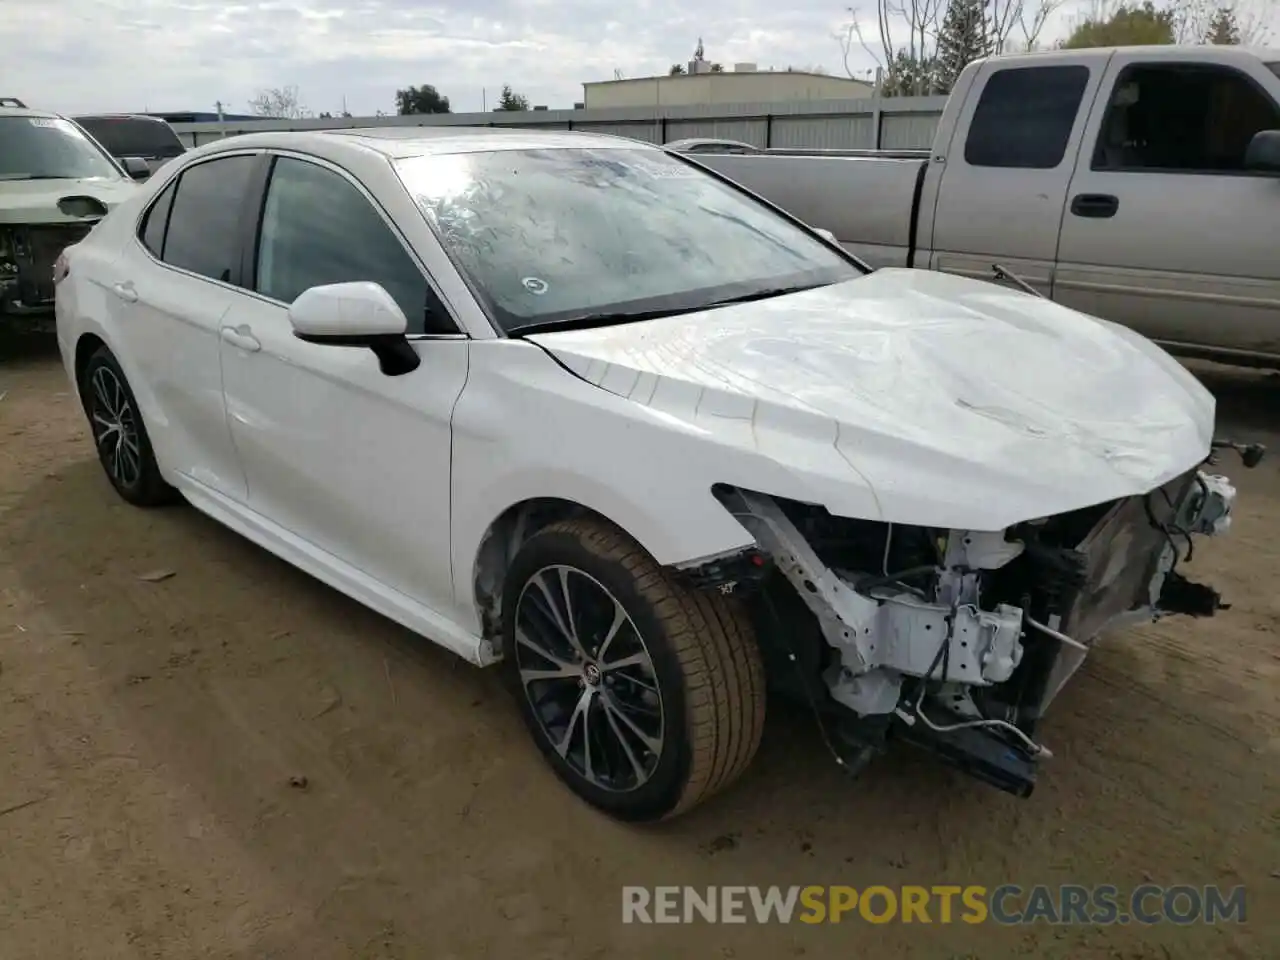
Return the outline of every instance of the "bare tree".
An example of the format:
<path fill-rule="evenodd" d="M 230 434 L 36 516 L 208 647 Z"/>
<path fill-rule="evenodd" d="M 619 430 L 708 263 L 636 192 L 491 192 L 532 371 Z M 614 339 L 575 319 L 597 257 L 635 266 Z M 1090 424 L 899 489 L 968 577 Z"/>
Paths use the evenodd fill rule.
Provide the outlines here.
<path fill-rule="evenodd" d="M 997 52 L 1027 51 L 1036 49 L 1041 34 L 1048 20 L 1063 4 L 1065 0 L 990 0 L 990 19 Z"/>
<path fill-rule="evenodd" d="M 939 23 L 947 0 L 868 0 L 873 6 L 875 25 L 873 41 L 869 42 L 859 17 L 859 11 L 851 6 L 846 8 L 848 19 L 836 36 L 841 48 L 842 62 L 846 74 L 852 78 L 856 75 L 848 62 L 855 42 L 886 72 L 893 73 L 897 66 L 906 63 L 917 65 L 925 63 L 932 55 Z M 896 22 L 901 22 L 903 27 L 895 30 Z"/>
<path fill-rule="evenodd" d="M 947 0 L 867 0 L 875 5 L 869 13 L 875 20 L 875 31 L 869 41 L 856 7 L 846 7 L 848 19 L 834 37 L 840 45 L 843 66 L 847 75 L 854 78 L 855 72 L 850 66 L 850 56 L 855 47 L 861 47 L 886 74 L 886 86 L 900 85 L 901 78 L 891 76 L 908 68 L 915 77 L 915 87 L 926 85 L 936 45 L 938 29 L 947 6 Z M 1065 0 L 990 0 L 989 12 L 995 51 L 1034 50 L 1050 16 L 1064 4 Z"/>
<path fill-rule="evenodd" d="M 285 119 L 298 119 L 311 117 L 312 113 L 302 103 L 297 86 L 292 85 L 279 88 L 271 88 L 262 90 L 249 101 L 249 109 L 255 116 Z"/>

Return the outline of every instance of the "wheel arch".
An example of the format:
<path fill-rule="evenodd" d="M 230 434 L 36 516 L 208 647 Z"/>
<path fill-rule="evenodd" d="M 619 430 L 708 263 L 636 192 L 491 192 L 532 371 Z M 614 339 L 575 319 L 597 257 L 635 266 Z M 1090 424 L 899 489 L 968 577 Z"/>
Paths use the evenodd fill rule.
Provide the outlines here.
<path fill-rule="evenodd" d="M 481 537 L 472 562 L 468 583 L 478 616 L 484 641 L 491 646 L 496 659 L 501 656 L 501 608 L 506 576 L 512 561 L 523 544 L 540 531 L 556 523 L 571 519 L 593 518 L 612 527 L 639 544 L 639 539 L 619 523 L 598 510 L 571 499 L 551 496 L 526 498 L 509 506 L 491 521 Z"/>
<path fill-rule="evenodd" d="M 83 376 L 91 356 L 101 347 L 109 347 L 105 340 L 96 332 L 88 331 L 80 334 L 76 341 L 74 351 L 73 370 L 75 386 L 78 392 L 83 381 Z"/>

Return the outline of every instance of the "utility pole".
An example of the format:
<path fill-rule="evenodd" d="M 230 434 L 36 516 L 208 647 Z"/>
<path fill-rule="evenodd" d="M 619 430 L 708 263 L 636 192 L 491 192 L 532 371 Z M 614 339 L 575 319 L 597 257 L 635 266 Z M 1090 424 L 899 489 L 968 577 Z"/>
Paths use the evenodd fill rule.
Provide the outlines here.
<path fill-rule="evenodd" d="M 220 138 L 225 138 L 226 133 L 224 115 L 223 104 L 220 100 L 215 102 L 220 130 Z"/>

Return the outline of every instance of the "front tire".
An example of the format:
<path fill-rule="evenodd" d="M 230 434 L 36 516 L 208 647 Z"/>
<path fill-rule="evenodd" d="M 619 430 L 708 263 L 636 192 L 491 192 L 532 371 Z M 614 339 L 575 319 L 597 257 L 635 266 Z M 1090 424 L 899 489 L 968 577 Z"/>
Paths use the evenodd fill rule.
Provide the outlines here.
<path fill-rule="evenodd" d="M 163 480 L 137 401 L 117 360 L 107 347 L 101 345 L 89 358 L 82 373 L 79 386 L 81 398 L 101 465 L 109 480 L 121 497 L 131 504 L 144 507 L 158 506 L 174 502 L 179 498 L 177 491 Z"/>
<path fill-rule="evenodd" d="M 749 620 L 739 604 L 725 597 L 694 591 L 679 583 L 623 532 L 602 521 L 585 519 L 560 522 L 537 533 L 524 544 L 509 569 L 503 593 L 504 672 L 535 742 L 560 779 L 589 804 L 621 820 L 655 821 L 684 813 L 738 779 L 759 747 L 765 713 L 764 667 Z"/>

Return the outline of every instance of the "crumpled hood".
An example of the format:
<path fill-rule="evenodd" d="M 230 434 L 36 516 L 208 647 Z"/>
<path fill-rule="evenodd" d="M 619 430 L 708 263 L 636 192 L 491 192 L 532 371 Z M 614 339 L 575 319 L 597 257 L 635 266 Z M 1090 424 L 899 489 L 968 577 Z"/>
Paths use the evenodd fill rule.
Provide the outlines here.
<path fill-rule="evenodd" d="M 841 514 L 841 487 L 868 487 L 881 520 L 938 527 L 989 530 L 1151 490 L 1204 461 L 1212 437 L 1215 403 L 1211 394 L 1163 350 L 1131 331 L 996 284 L 924 270 L 882 269 L 862 278 L 802 293 L 654 321 L 531 336 L 574 372 L 594 384 L 769 458 L 796 481 L 791 489 L 761 489 L 764 493 L 814 500 Z"/>
<path fill-rule="evenodd" d="M 44 224 L 80 222 L 89 218 L 64 214 L 58 207 L 58 202 L 65 197 L 85 196 L 97 199 L 110 209 L 133 196 L 140 186 L 137 182 L 127 179 L 112 180 L 99 178 L 54 180 L 0 180 L 0 223 L 17 224 Z"/>

